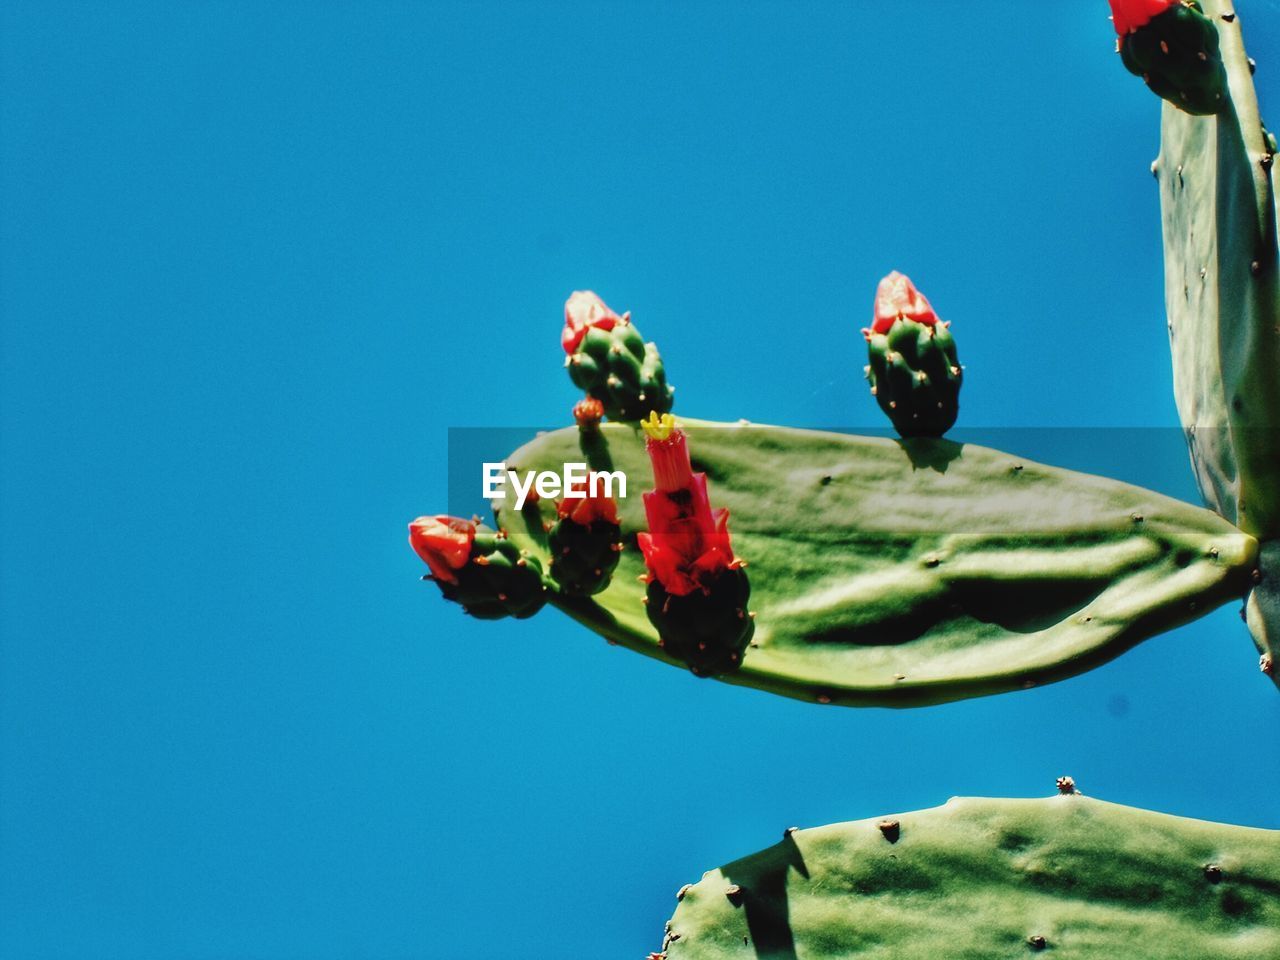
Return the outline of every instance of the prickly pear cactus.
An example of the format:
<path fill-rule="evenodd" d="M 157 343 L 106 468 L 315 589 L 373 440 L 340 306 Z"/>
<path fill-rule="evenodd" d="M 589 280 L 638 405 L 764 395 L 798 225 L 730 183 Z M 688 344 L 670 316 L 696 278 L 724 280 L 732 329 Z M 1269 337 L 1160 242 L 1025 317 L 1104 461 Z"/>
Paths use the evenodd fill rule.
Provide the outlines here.
<path fill-rule="evenodd" d="M 774 427 L 684 421 L 694 468 L 708 476 L 715 501 L 734 517 L 733 553 L 750 562 L 754 633 L 738 668 L 719 679 L 821 704 L 912 706 L 1018 689 L 1075 675 L 1248 591 L 1257 558 L 1257 542 L 1208 511 L 1115 481 L 1048 467 L 982 447 L 928 439 L 898 441 Z M 631 489 L 619 505 L 625 548 L 610 588 L 590 599 L 552 595 L 553 603 L 613 642 L 668 663 L 687 665 L 662 647 L 644 604 L 649 576 L 635 538 L 649 527 L 639 498 Z M 638 427 L 606 423 L 594 431 L 569 428 L 542 435 L 506 458 L 511 470 L 558 470 L 563 463 L 586 460 L 594 469 L 621 470 L 633 486 L 651 475 L 644 438 Z M 533 555 L 546 557 L 547 503 L 528 505 L 520 514 L 499 499 L 493 509 L 512 541 Z"/>
<path fill-rule="evenodd" d="M 541 561 L 502 534 L 474 521 L 444 516 L 418 518 L 410 526 L 410 543 L 432 572 L 423 579 L 435 582 L 446 599 L 461 605 L 466 613 L 480 619 L 527 618 L 541 610 L 548 598 L 548 588 L 543 578 Z"/>
<path fill-rule="evenodd" d="M 1204 13 L 1215 22 L 1228 82 L 1228 101 L 1216 117 L 1193 117 L 1166 104 L 1163 111 L 1161 152 L 1155 167 L 1160 186 L 1165 254 L 1166 298 L 1176 398 L 1199 485 L 1206 503 L 1242 529 L 1266 541 L 1280 539 L 1280 284 L 1277 260 L 1277 209 L 1273 181 L 1274 141 L 1263 128 L 1241 32 L 1241 19 L 1227 0 L 1203 0 Z M 1264 663 L 1275 656 L 1280 620 L 1264 611 L 1275 610 L 1280 556 L 1271 548 L 1258 572 L 1260 594 L 1250 601 L 1247 618 Z"/>
<path fill-rule="evenodd" d="M 642 424 L 646 435 L 645 448 L 653 470 L 655 488 L 643 495 L 648 529 L 635 535 L 645 561 L 647 588 L 643 603 L 664 654 L 685 663 L 698 676 L 722 675 L 737 670 L 754 631 L 753 614 L 749 611 L 750 585 L 743 560 L 735 555 L 728 529 L 728 510 L 711 508 L 705 472 L 693 471 L 687 436 L 670 415 L 654 415 Z"/>
<path fill-rule="evenodd" d="M 664 365 L 655 344 L 645 342 L 627 313 L 618 316 L 595 293 L 580 291 L 574 293 L 565 306 L 566 322 L 562 337 L 568 371 L 573 383 L 602 405 L 603 412 L 610 420 L 637 421 L 655 411 L 661 415 L 671 410 L 674 390 L 667 383 Z"/>
<path fill-rule="evenodd" d="M 928 302 L 905 275 L 894 272 L 881 281 L 877 293 L 872 327 L 862 331 L 868 345 L 867 379 L 878 404 L 903 437 L 940 437 L 953 426 L 957 417 L 963 373 L 949 325 L 940 321 Z"/>
<path fill-rule="evenodd" d="M 1175 378 L 1175 393 L 1201 489 L 1208 503 L 1244 530 L 1268 538 L 1280 536 L 1280 304 L 1277 293 L 1276 208 L 1271 176 L 1272 148 L 1262 128 L 1238 17 L 1223 19 L 1230 7 L 1221 0 L 1205 0 L 1205 9 L 1216 17 L 1230 83 L 1230 103 L 1218 117 L 1193 117 L 1166 105 L 1163 115 L 1161 153 L 1156 165 L 1163 214 L 1167 308 Z"/>
<path fill-rule="evenodd" d="M 1215 22 L 1205 15 L 1198 0 L 1111 0 L 1118 40 L 1117 47 L 1125 67 L 1132 73 L 1143 78 L 1152 91 L 1181 110 L 1198 115 L 1214 114 L 1223 106 L 1226 93 L 1226 75 L 1219 49 L 1219 38 Z"/>
<path fill-rule="evenodd" d="M 699 882 L 682 889 L 663 943 L 662 960 L 756 960 L 760 958 L 823 960 L 958 960 L 1044 955 L 1071 960 L 1275 960 L 1280 950 L 1280 832 L 1203 822 L 1126 807 L 1069 793 L 1038 800 L 954 799 L 935 809 L 785 833 L 781 844 L 705 874 Z"/>
<path fill-rule="evenodd" d="M 547 533 L 551 576 L 564 594 L 575 596 L 588 596 L 598 593 L 607 587 L 617 566 L 622 546 L 621 528 L 616 514 L 616 503 L 611 496 L 591 495 L 585 488 L 579 497 L 567 497 L 557 503 L 557 520 L 548 526 Z"/>

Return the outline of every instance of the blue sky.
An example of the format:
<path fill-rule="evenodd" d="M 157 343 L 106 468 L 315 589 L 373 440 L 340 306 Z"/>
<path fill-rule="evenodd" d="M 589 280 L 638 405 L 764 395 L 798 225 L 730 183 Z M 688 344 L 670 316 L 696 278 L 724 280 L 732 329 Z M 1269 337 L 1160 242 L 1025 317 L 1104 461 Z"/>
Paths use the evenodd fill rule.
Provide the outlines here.
<path fill-rule="evenodd" d="M 476 624 L 439 600 L 403 539 L 407 520 L 444 507 L 449 427 L 563 424 L 574 398 L 558 346 L 561 304 L 573 288 L 593 287 L 661 346 L 682 413 L 803 425 L 884 425 L 861 380 L 862 338 L 876 281 L 893 267 L 910 273 L 954 328 L 967 370 L 962 426 L 1164 428 L 1161 456 L 1137 459 L 1116 443 L 1035 450 L 1039 457 L 1195 497 L 1176 433 L 1163 317 L 1157 194 L 1148 167 L 1158 148 L 1158 103 L 1114 58 L 1105 2 L 829 4 L 16 4 L 0 11 L 0 857 L 0 954 L 8 958 L 640 957 L 657 946 L 677 888 L 712 866 L 774 842 L 782 829 L 935 805 L 956 794 L 1041 795 L 1065 772 L 1095 796 L 1208 818 L 1280 828 L 1280 774 L 1259 731 L 1277 729 L 1280 704 L 1233 609 L 1224 609 L 1081 678 L 1032 692 L 915 711 L 829 711 L 703 681 L 608 646 L 552 610 L 527 623 Z M 1240 0 L 1265 106 L 1279 99 L 1280 21 L 1273 4 Z"/>

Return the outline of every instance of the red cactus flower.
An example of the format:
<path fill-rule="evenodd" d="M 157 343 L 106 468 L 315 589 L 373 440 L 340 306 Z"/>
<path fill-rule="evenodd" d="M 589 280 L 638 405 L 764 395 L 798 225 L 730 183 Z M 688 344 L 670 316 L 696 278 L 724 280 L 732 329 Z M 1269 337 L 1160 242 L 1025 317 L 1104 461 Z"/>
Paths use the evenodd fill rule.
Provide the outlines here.
<path fill-rule="evenodd" d="M 1122 37 L 1144 26 L 1154 18 L 1180 2 L 1180 0 L 1109 0 L 1112 11 L 1112 18 L 1117 34 Z"/>
<path fill-rule="evenodd" d="M 567 518 L 581 525 L 589 525 L 597 520 L 602 520 L 614 524 L 618 523 L 617 505 L 615 499 L 611 496 L 591 494 L 592 482 L 590 477 L 585 483 L 577 484 L 570 488 L 575 493 L 580 491 L 583 495 L 578 497 L 566 496 L 557 502 L 557 515 L 563 519 Z"/>
<path fill-rule="evenodd" d="M 562 345 L 567 354 L 575 353 L 580 342 L 589 328 L 597 328 L 606 331 L 612 330 L 617 325 L 629 323 L 630 314 L 618 315 L 607 306 L 601 298 L 591 291 L 575 291 L 565 303 L 565 325 L 562 332 Z"/>
<path fill-rule="evenodd" d="M 895 321 L 903 319 L 929 326 L 937 324 L 939 319 L 928 301 L 916 288 L 908 277 L 894 270 L 879 282 L 875 299 L 871 333 L 887 333 Z"/>
<path fill-rule="evenodd" d="M 672 415 L 651 413 L 649 419 L 642 424 L 647 434 L 646 448 L 653 469 L 656 489 L 643 495 L 649 531 L 638 534 L 638 540 L 650 577 L 656 578 L 670 594 L 684 596 L 698 588 L 707 593 L 719 572 L 743 565 L 734 556 L 727 527 L 728 511 L 724 509 L 714 511 L 710 508 L 705 473 L 693 473 L 685 434 L 674 426 Z"/>
<path fill-rule="evenodd" d="M 605 414 L 602 402 L 597 399 L 588 396 L 573 406 L 573 416 L 579 427 L 590 429 L 598 425 Z"/>
<path fill-rule="evenodd" d="M 477 527 L 474 522 L 444 515 L 439 515 L 432 517 L 419 517 L 409 525 L 409 543 L 430 569 L 432 576 L 439 580 L 454 584 L 458 582 L 455 572 L 467 564 Z"/>

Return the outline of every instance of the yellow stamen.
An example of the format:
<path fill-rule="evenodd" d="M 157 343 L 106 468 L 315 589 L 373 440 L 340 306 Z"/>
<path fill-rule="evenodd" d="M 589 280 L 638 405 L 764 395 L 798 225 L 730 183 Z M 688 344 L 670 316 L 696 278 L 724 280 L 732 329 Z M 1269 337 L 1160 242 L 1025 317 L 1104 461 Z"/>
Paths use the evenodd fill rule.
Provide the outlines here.
<path fill-rule="evenodd" d="M 660 442 L 668 439 L 676 428 L 674 417 L 669 413 L 660 415 L 655 411 L 651 411 L 648 418 L 641 421 L 641 425 L 648 437 Z"/>

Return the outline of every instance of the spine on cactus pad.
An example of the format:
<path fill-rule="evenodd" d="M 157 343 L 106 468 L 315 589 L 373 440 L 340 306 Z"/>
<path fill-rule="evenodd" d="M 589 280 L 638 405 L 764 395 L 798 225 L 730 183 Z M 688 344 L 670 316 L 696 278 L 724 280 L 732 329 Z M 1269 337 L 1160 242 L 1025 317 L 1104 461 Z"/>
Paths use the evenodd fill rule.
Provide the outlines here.
<path fill-rule="evenodd" d="M 1217 113 L 1226 102 L 1227 76 L 1220 53 L 1218 31 L 1212 20 L 1204 14 L 1202 5 L 1194 0 L 1110 0 L 1117 36 L 1117 50 L 1127 70 L 1143 79 L 1151 90 L 1168 102 L 1191 114 L 1204 115 Z"/>
<path fill-rule="evenodd" d="M 949 325 L 940 321 L 927 299 L 916 289 L 909 278 L 895 271 L 881 281 L 876 294 L 872 326 L 862 331 L 868 345 L 868 363 L 866 375 L 877 402 L 903 437 L 941 437 L 956 421 L 963 374 Z"/>
<path fill-rule="evenodd" d="M 537 613 L 547 601 L 547 589 L 538 559 L 517 547 L 500 531 L 495 531 L 479 523 L 477 519 L 467 520 L 445 515 L 419 517 L 409 525 L 409 543 L 432 572 L 423 579 L 435 582 L 446 599 L 459 603 L 467 613 L 480 619 L 498 619 L 509 616 L 524 619 Z"/>
<path fill-rule="evenodd" d="M 588 290 L 572 293 L 565 306 L 565 323 L 560 340 L 566 354 L 566 366 L 575 385 L 600 404 L 602 413 L 610 419 L 620 421 L 639 421 L 652 412 L 662 414 L 671 411 L 674 391 L 667 383 L 664 365 L 655 344 L 644 341 L 627 312 L 620 316 L 608 307 L 600 297 Z M 575 407 L 575 418 L 582 422 L 579 409 Z M 590 416 L 591 410 L 583 410 L 581 414 Z"/>
<path fill-rule="evenodd" d="M 653 415 L 642 424 L 647 435 L 646 446 L 655 479 L 655 489 L 643 494 L 648 530 L 636 536 L 647 568 L 646 612 L 666 653 L 684 662 L 698 676 L 724 675 L 738 669 L 754 630 L 754 620 L 747 607 L 751 590 L 743 561 L 734 556 L 728 529 L 728 510 L 711 510 L 705 473 L 692 471 L 686 434 L 675 426 L 672 415 Z"/>
<path fill-rule="evenodd" d="M 557 520 L 547 525 L 548 545 L 551 556 L 550 574 L 565 595 L 572 596 L 591 596 L 606 589 L 618 564 L 623 546 L 616 500 L 601 491 L 597 475 L 593 474 L 585 483 L 569 491 L 557 504 Z"/>

